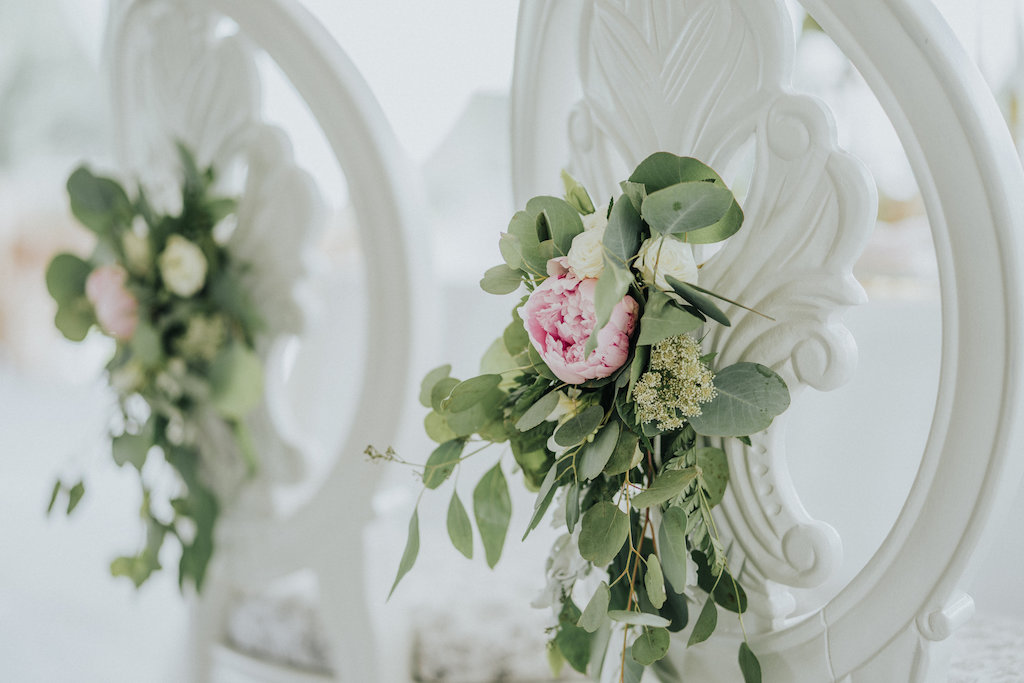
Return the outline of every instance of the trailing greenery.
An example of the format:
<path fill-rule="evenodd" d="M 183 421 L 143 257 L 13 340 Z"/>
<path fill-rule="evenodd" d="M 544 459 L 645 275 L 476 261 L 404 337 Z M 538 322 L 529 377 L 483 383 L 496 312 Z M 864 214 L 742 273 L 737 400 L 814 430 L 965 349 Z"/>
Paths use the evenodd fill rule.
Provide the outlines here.
<path fill-rule="evenodd" d="M 439 444 L 421 469 L 425 489 L 442 487 L 465 460 L 493 444 L 503 444 L 536 500 L 527 536 L 556 504 L 568 534 L 557 544 L 549 564 L 566 562 L 584 569 L 555 578 L 557 625 L 552 628 L 548 654 L 556 668 L 563 661 L 582 673 L 590 667 L 617 667 L 620 681 L 638 680 L 643 669 L 666 657 L 671 634 L 687 626 L 692 602 L 698 614 L 687 645 L 695 646 L 713 635 L 720 607 L 743 617 L 748 597 L 732 573 L 712 512 L 726 494 L 729 466 L 720 438 L 737 437 L 745 444 L 789 406 L 786 382 L 767 366 L 747 362 L 715 368 L 715 354 L 701 350 L 702 335 L 710 324 L 730 325 L 727 308 L 739 304 L 699 286 L 691 245 L 722 241 L 742 226 L 743 212 L 720 176 L 702 162 L 661 152 L 646 158 L 622 185 L 623 194 L 599 211 L 582 185 L 564 173 L 566 198 L 536 197 L 514 216 L 498 243 L 504 263 L 487 271 L 480 283 L 485 291 L 501 295 L 526 289 L 506 329 L 484 357 L 481 375 L 463 380 L 451 377 L 447 364 L 428 373 L 420 388 L 427 435 Z M 502 554 L 511 515 L 507 482 L 500 457 L 473 491 L 473 514 L 488 564 L 493 567 Z M 454 493 L 447 519 L 452 544 L 468 558 L 473 552 L 472 522 Z M 395 585 L 413 567 L 419 544 L 418 511 L 414 513 Z M 737 658 L 745 681 L 760 681 L 760 665 L 744 639 Z M 605 579 L 589 592 L 576 580 L 595 570 Z M 393 452 L 367 447 L 372 458 L 400 461 Z M 612 627 L 623 634 L 621 645 L 607 640 Z"/>
<path fill-rule="evenodd" d="M 154 210 L 140 187 L 133 198 L 116 180 L 97 176 L 84 166 L 73 172 L 67 184 L 73 214 L 95 237 L 96 247 L 87 259 L 66 252 L 53 258 L 46 273 L 47 288 L 57 303 L 56 326 L 69 340 L 82 341 L 93 328 L 114 339 L 117 347 L 105 370 L 118 397 L 120 412 L 112 439 L 112 457 L 118 465 L 137 470 L 144 497 L 140 513 L 146 533 L 144 547 L 136 554 L 115 558 L 110 571 L 141 586 L 160 567 L 160 549 L 169 537 L 180 543 L 179 582 L 190 581 L 200 590 L 214 547 L 214 530 L 221 505 L 205 476 L 207 458 L 241 458 L 251 472 L 257 460 L 244 420 L 262 397 L 262 365 L 254 346 L 263 326 L 242 280 L 247 266 L 235 260 L 227 247 L 236 201 L 212 194 L 213 169 L 200 170 L 185 147 L 179 147 L 183 176 L 181 209 L 165 216 Z M 175 473 L 174 494 L 158 493 L 143 472 L 153 460 L 164 460 Z M 48 509 L 52 510 L 65 492 L 69 514 L 86 492 L 82 481 L 70 485 L 57 481 Z M 227 434 L 228 449 L 203 448 L 208 428 Z"/>

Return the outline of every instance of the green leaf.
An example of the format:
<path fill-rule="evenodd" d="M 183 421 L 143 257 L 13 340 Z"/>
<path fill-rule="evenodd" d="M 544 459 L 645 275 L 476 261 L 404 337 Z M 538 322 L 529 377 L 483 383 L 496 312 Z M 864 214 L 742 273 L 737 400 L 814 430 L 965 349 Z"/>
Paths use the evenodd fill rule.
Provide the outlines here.
<path fill-rule="evenodd" d="M 473 539 L 471 523 L 466 511 L 456 492 L 453 492 L 447 514 L 447 528 L 449 536 L 454 547 L 467 558 L 471 560 L 473 553 Z"/>
<path fill-rule="evenodd" d="M 635 348 L 634 357 L 630 366 L 628 385 L 626 396 L 626 400 L 631 400 L 634 388 L 636 384 L 649 365 L 651 350 L 650 346 L 643 346 L 638 344 Z"/>
<path fill-rule="evenodd" d="M 651 290 L 648 297 L 647 303 L 640 321 L 640 332 L 636 342 L 638 346 L 652 345 L 667 338 L 683 334 L 697 329 L 702 325 L 702 321 L 686 312 L 667 295 L 659 291 Z"/>
<path fill-rule="evenodd" d="M 589 508 L 583 516 L 578 543 L 581 556 L 602 568 L 613 560 L 626 541 L 629 530 L 629 520 L 627 515 L 610 502 L 602 501 Z"/>
<path fill-rule="evenodd" d="M 613 621 L 626 624 L 662 628 L 667 627 L 670 623 L 668 620 L 658 615 L 630 610 L 612 610 L 608 612 L 609 618 Z"/>
<path fill-rule="evenodd" d="M 485 374 L 464 381 L 452 388 L 446 402 L 442 404 L 442 408 L 451 413 L 461 412 L 469 409 L 483 400 L 495 390 L 501 382 L 501 376 L 496 374 Z"/>
<path fill-rule="evenodd" d="M 614 449 L 610 459 L 604 469 L 605 473 L 609 475 L 613 475 L 625 473 L 631 468 L 639 438 L 635 433 L 628 429 L 621 429 Z"/>
<path fill-rule="evenodd" d="M 544 361 L 535 347 L 532 344 L 527 347 L 528 358 L 533 370 L 542 377 L 549 380 L 556 380 L 557 378 Z"/>
<path fill-rule="evenodd" d="M 567 487 L 565 501 L 565 517 L 567 529 L 569 533 L 573 532 L 576 524 L 579 520 L 581 511 L 580 502 L 580 485 L 578 481 L 574 481 Z"/>
<path fill-rule="evenodd" d="M 624 266 L 629 264 L 638 251 L 641 241 L 642 221 L 639 212 L 630 201 L 620 198 L 613 206 L 602 241 L 605 251 L 610 253 L 619 264 Z"/>
<path fill-rule="evenodd" d="M 595 207 L 586 189 L 574 178 L 563 169 L 561 175 L 566 194 L 565 199 L 578 213 L 585 215 L 595 212 Z"/>
<path fill-rule="evenodd" d="M 682 509 L 673 506 L 665 510 L 662 519 L 658 534 L 659 551 L 665 576 L 675 591 L 680 594 L 685 590 L 687 577 L 687 561 L 688 553 L 685 540 L 686 534 L 687 518 L 685 513 Z"/>
<path fill-rule="evenodd" d="M 526 211 L 536 217 L 542 215 L 547 224 L 551 239 L 558 255 L 567 255 L 572 243 L 573 238 L 584 230 L 579 213 L 568 203 L 564 200 L 556 197 L 544 196 L 538 196 L 529 200 L 526 206 Z"/>
<path fill-rule="evenodd" d="M 429 408 L 432 406 L 431 399 L 431 393 L 435 385 L 443 379 L 449 377 L 451 370 L 451 364 L 446 364 L 433 369 L 426 375 L 422 381 L 419 396 L 419 402 L 425 407 Z"/>
<path fill-rule="evenodd" d="M 210 403 L 223 417 L 234 419 L 242 419 L 263 400 L 263 367 L 259 357 L 252 349 L 237 343 L 229 346 L 220 352 L 211 364 L 208 374 L 211 388 Z"/>
<path fill-rule="evenodd" d="M 545 395 L 528 409 L 516 423 L 515 427 L 519 430 L 525 432 L 541 424 L 554 411 L 558 404 L 560 391 L 552 391 Z"/>
<path fill-rule="evenodd" d="M 522 275 L 519 270 L 515 270 L 504 264 L 500 264 L 489 269 L 485 272 L 484 276 L 480 281 L 480 285 L 483 290 L 488 293 L 498 295 L 502 295 L 511 293 L 517 290 L 522 283 Z"/>
<path fill-rule="evenodd" d="M 661 504 L 678 495 L 695 480 L 697 475 L 695 468 L 689 467 L 681 470 L 666 470 L 660 473 L 653 483 L 646 489 L 631 499 L 633 507 L 640 509 Z"/>
<path fill-rule="evenodd" d="M 617 445 L 621 429 L 619 421 L 611 420 L 598 432 L 593 441 L 584 447 L 582 454 L 579 458 L 578 475 L 581 480 L 591 480 L 600 475 L 609 461 Z"/>
<path fill-rule="evenodd" d="M 634 281 L 634 277 L 629 269 L 614 258 L 605 253 L 603 257 L 604 268 L 594 289 L 595 321 L 594 327 L 584 349 L 584 353 L 586 357 L 596 348 L 597 344 L 599 331 L 607 324 L 616 305 L 625 297 Z"/>
<path fill-rule="evenodd" d="M 467 409 L 457 412 L 446 412 L 446 419 L 449 427 L 458 437 L 465 437 L 485 429 L 492 423 L 502 419 L 502 406 L 507 395 L 499 389 L 494 389 Z"/>
<path fill-rule="evenodd" d="M 442 415 L 434 411 L 430 411 L 424 418 L 424 425 L 425 431 L 429 438 L 438 444 L 442 444 L 458 437 L 455 433 L 448 425 L 446 418 Z"/>
<path fill-rule="evenodd" d="M 727 456 L 723 450 L 711 447 L 701 447 L 696 450 L 696 464 L 701 472 L 700 478 L 701 484 L 708 494 L 708 503 L 711 508 L 718 505 L 723 499 L 728 483 L 729 473 Z"/>
<path fill-rule="evenodd" d="M 620 186 L 624 194 L 629 200 L 632 205 L 635 212 L 639 216 L 643 201 L 647 195 L 645 184 L 628 181 L 621 181 Z"/>
<path fill-rule="evenodd" d="M 150 324 L 144 320 L 140 320 L 131 339 L 130 345 L 134 355 L 146 368 L 154 368 L 161 364 L 164 358 L 164 349 L 162 340 L 156 329 Z"/>
<path fill-rule="evenodd" d="M 423 477 L 424 486 L 428 489 L 436 489 L 449 477 L 460 459 L 466 443 L 463 439 L 453 439 L 442 444 L 435 449 L 426 462 Z"/>
<path fill-rule="evenodd" d="M 63 487 L 63 483 L 58 479 L 54 484 L 46 511 L 47 515 L 51 513 L 56 503 L 59 494 Z"/>
<path fill-rule="evenodd" d="M 679 183 L 649 194 L 643 201 L 641 215 L 654 233 L 679 235 L 717 223 L 723 219 L 734 201 L 733 193 L 723 185 L 700 181 Z"/>
<path fill-rule="evenodd" d="M 589 633 L 576 625 L 581 616 L 580 612 L 572 600 L 568 599 L 564 603 L 559 618 L 558 631 L 555 640 L 560 652 L 575 670 L 585 674 L 590 659 L 593 636 Z"/>
<path fill-rule="evenodd" d="M 443 401 L 447 399 L 452 389 L 460 383 L 457 379 L 450 377 L 444 377 L 436 382 L 430 392 L 430 404 L 433 409 L 438 412 L 444 412 L 448 409 L 442 406 Z"/>
<path fill-rule="evenodd" d="M 507 483 L 499 463 L 486 473 L 474 490 L 473 496 L 475 517 L 484 547 L 487 563 L 492 569 L 500 559 L 511 516 L 511 503 Z"/>
<path fill-rule="evenodd" d="M 513 320 L 505 329 L 502 337 L 507 351 L 513 356 L 525 350 L 530 343 L 529 336 L 526 331 L 517 309 L 513 309 L 512 314 Z"/>
<path fill-rule="evenodd" d="M 536 216 L 524 211 L 518 211 L 509 222 L 508 232 L 515 236 L 517 245 L 520 251 L 524 269 L 536 275 L 544 275 L 546 271 L 546 259 L 540 254 L 540 241 L 538 237 L 536 225 Z"/>
<path fill-rule="evenodd" d="M 775 417 L 787 409 L 790 401 L 789 392 L 784 380 L 770 368 L 754 363 L 740 363 L 726 367 L 713 377 L 717 395 L 711 402 L 702 405 L 702 415 L 689 418 L 689 423 L 698 434 L 705 436 L 742 436 L 760 432 L 769 426 Z"/>
<path fill-rule="evenodd" d="M 80 480 L 70 488 L 68 492 L 67 514 L 70 515 L 80 502 L 85 492 L 84 483 Z"/>
<path fill-rule="evenodd" d="M 711 168 L 699 160 L 689 157 L 682 157 L 666 152 L 656 152 L 641 162 L 630 177 L 628 182 L 644 184 L 647 193 L 652 193 L 657 191 L 682 182 L 703 181 L 721 182 L 720 176 Z"/>
<path fill-rule="evenodd" d="M 670 644 L 669 632 L 664 628 L 644 628 L 641 633 L 633 643 L 631 650 L 632 658 L 641 665 L 648 666 L 661 659 L 666 655 Z"/>
<path fill-rule="evenodd" d="M 523 265 L 523 256 L 522 247 L 517 236 L 506 232 L 501 232 L 499 239 L 499 250 L 505 262 L 510 269 L 517 270 L 521 269 Z"/>
<path fill-rule="evenodd" d="M 578 626 L 591 633 L 596 632 L 608 619 L 607 614 L 610 597 L 610 591 L 607 583 L 602 581 L 586 607 L 577 623 Z"/>
<path fill-rule="evenodd" d="M 419 528 L 418 509 L 415 509 L 409 523 L 407 542 L 401 558 L 397 575 L 387 597 L 390 598 L 401 579 L 405 576 L 415 563 L 419 550 L 420 541 L 419 534 Z"/>
<path fill-rule="evenodd" d="M 570 447 L 580 443 L 596 430 L 604 416 L 604 409 L 598 405 L 591 405 L 559 426 L 554 433 L 554 440 L 559 446 Z"/>
<path fill-rule="evenodd" d="M 532 530 L 536 528 L 543 516 L 546 512 L 558 488 L 555 484 L 558 473 L 558 466 L 553 464 L 549 469 L 541 484 L 534 506 L 534 513 L 523 537 L 523 541 L 527 537 Z"/>
<path fill-rule="evenodd" d="M 85 283 L 93 268 L 89 263 L 72 254 L 62 253 L 55 256 L 49 263 L 45 277 L 47 289 L 54 300 L 61 306 L 70 304 L 85 295 Z"/>
<path fill-rule="evenodd" d="M 661 566 L 657 555 L 650 553 L 648 557 L 647 571 L 644 578 L 646 593 L 651 603 L 655 608 L 660 609 L 664 604 L 667 596 Z"/>
<path fill-rule="evenodd" d="M 725 326 L 731 326 L 729 319 L 711 299 L 695 289 L 687 283 L 680 281 L 672 276 L 666 275 L 666 281 L 673 289 L 678 294 L 695 308 L 706 316 Z"/>
<path fill-rule="evenodd" d="M 684 241 L 693 244 L 705 244 L 718 242 L 726 239 L 737 232 L 743 224 L 744 215 L 738 203 L 734 200 L 722 219 L 715 223 L 706 227 L 691 231 L 685 234 Z"/>
<path fill-rule="evenodd" d="M 687 643 L 687 647 L 703 642 L 711 636 L 717 625 L 718 616 L 715 601 L 709 596 L 695 624 Z"/>
<path fill-rule="evenodd" d="M 54 321 L 56 327 L 66 338 L 72 341 L 79 342 L 85 339 L 91 327 L 96 321 L 91 304 L 84 297 L 59 306 Z"/>
<path fill-rule="evenodd" d="M 154 446 L 155 423 L 152 417 L 145 425 L 140 434 L 134 435 L 125 433 L 112 439 L 112 455 L 115 462 L 119 467 L 128 462 L 140 471 L 145 463 L 148 452 Z"/>
<path fill-rule="evenodd" d="M 78 167 L 67 180 L 67 187 L 72 212 L 81 223 L 98 234 L 103 235 L 108 234 L 114 225 L 129 225 L 133 214 L 131 204 L 123 188 L 113 180 L 93 175 L 87 167 Z"/>
<path fill-rule="evenodd" d="M 740 644 L 738 656 L 738 662 L 744 678 L 744 683 L 762 683 L 762 671 L 758 659 L 750 649 L 748 644 L 745 641 Z"/>

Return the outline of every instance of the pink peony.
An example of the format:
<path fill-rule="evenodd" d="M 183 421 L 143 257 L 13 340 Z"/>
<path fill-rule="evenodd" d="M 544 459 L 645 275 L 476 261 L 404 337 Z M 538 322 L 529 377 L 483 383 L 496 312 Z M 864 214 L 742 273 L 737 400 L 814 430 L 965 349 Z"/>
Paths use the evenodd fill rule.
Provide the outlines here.
<path fill-rule="evenodd" d="M 638 306 L 635 300 L 627 294 L 614 308 L 608 323 L 598 334 L 598 345 L 588 358 L 584 359 L 584 348 L 595 326 L 594 292 L 598 281 L 592 278 L 580 279 L 568 271 L 566 259 L 562 257 L 548 261 L 549 277 L 537 287 L 519 311 L 531 342 L 556 377 L 570 384 L 579 384 L 585 381 L 609 376 L 624 364 L 629 354 L 630 336 L 635 328 Z"/>
<path fill-rule="evenodd" d="M 138 301 L 126 288 L 127 272 L 119 266 L 108 265 L 95 268 L 87 278 L 85 286 L 86 297 L 93 306 L 98 323 L 103 330 L 115 338 L 122 340 L 130 339 L 134 333 L 138 322 Z"/>

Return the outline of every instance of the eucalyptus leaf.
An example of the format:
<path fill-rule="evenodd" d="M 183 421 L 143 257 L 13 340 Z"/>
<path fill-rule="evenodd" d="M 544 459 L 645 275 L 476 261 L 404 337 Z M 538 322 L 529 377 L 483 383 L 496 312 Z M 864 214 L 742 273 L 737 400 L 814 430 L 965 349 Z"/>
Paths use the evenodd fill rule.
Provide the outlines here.
<path fill-rule="evenodd" d="M 651 346 L 646 346 L 636 345 L 634 352 L 634 356 L 630 366 L 629 375 L 628 388 L 625 396 L 627 400 L 631 400 L 635 386 L 643 374 L 649 366 L 651 351 Z"/>
<path fill-rule="evenodd" d="M 687 517 L 684 511 L 677 507 L 671 506 L 664 511 L 658 534 L 658 545 L 663 571 L 671 586 L 677 593 L 681 593 L 685 590 L 687 583 L 687 565 L 688 551 L 686 545 L 686 535 Z"/>
<path fill-rule="evenodd" d="M 597 566 L 604 566 L 611 562 L 625 543 L 629 532 L 629 520 L 627 515 L 610 502 L 602 501 L 589 508 L 583 515 L 578 543 L 581 556 Z"/>
<path fill-rule="evenodd" d="M 526 531 L 523 537 L 523 541 L 527 537 L 532 530 L 535 529 L 546 512 L 552 501 L 555 493 L 558 487 L 555 485 L 558 473 L 558 466 L 553 464 L 548 471 L 541 485 L 535 502 L 533 515 Z"/>
<path fill-rule="evenodd" d="M 644 628 L 641 633 L 633 643 L 631 650 L 632 658 L 641 665 L 648 666 L 661 659 L 666 655 L 670 644 L 669 632 L 664 628 Z"/>
<path fill-rule="evenodd" d="M 122 187 L 114 181 L 108 178 L 96 176 L 86 167 L 80 167 L 72 173 L 67 182 L 67 187 L 72 213 L 85 226 L 100 235 L 108 235 L 114 225 L 129 225 L 133 214 L 131 203 Z"/>
<path fill-rule="evenodd" d="M 630 287 L 634 282 L 634 278 L 628 267 L 618 262 L 614 257 L 610 257 L 608 253 L 603 253 L 604 268 L 594 289 L 595 323 L 591 334 L 584 347 L 584 353 L 587 358 L 597 346 L 599 333 L 609 321 L 615 307 L 627 294 Z"/>
<path fill-rule="evenodd" d="M 630 201 L 620 197 L 613 205 L 603 237 L 602 242 L 605 252 L 609 253 L 614 257 L 614 261 L 620 265 L 627 266 L 638 251 L 641 241 L 641 232 L 643 228 L 641 217 L 638 211 Z"/>
<path fill-rule="evenodd" d="M 696 330 L 702 325 L 702 321 L 684 310 L 666 294 L 652 289 L 649 294 L 646 306 L 640 321 L 640 332 L 636 341 L 637 346 L 652 345 L 670 337 L 676 336 Z"/>
<path fill-rule="evenodd" d="M 666 281 L 673 289 L 679 295 L 696 309 L 706 316 L 725 326 L 731 326 L 729 319 L 721 309 L 708 297 L 688 284 L 677 279 L 670 275 L 666 275 Z"/>
<path fill-rule="evenodd" d="M 54 300 L 61 306 L 69 304 L 85 295 L 85 283 L 93 268 L 89 263 L 72 254 L 62 253 L 55 256 L 49 263 L 45 277 L 47 289 Z"/>
<path fill-rule="evenodd" d="M 448 425 L 445 417 L 435 411 L 431 411 L 424 417 L 424 425 L 425 431 L 429 438 L 436 443 L 441 444 L 456 438 L 457 436 Z"/>
<path fill-rule="evenodd" d="M 144 320 L 140 320 L 131 339 L 130 345 L 134 356 L 144 366 L 148 368 L 159 367 L 164 359 L 164 344 L 157 330 L 150 324 Z"/>
<path fill-rule="evenodd" d="M 689 423 L 698 434 L 705 436 L 742 436 L 757 433 L 768 427 L 775 417 L 787 409 L 790 402 L 789 392 L 784 380 L 770 368 L 754 363 L 738 363 L 720 370 L 713 379 L 717 393 L 712 401 L 703 405 L 701 415 L 689 418 Z"/>
<path fill-rule="evenodd" d="M 419 397 L 419 401 L 421 405 L 428 408 L 432 407 L 431 400 L 431 393 L 435 385 L 443 379 L 449 377 L 451 370 L 451 364 L 446 364 L 433 369 L 427 373 L 421 383 Z"/>
<path fill-rule="evenodd" d="M 516 429 L 525 432 L 541 424 L 554 411 L 558 404 L 560 391 L 552 391 L 545 395 L 528 409 L 516 423 Z"/>
<path fill-rule="evenodd" d="M 643 184 L 648 194 L 682 182 L 702 181 L 721 182 L 720 176 L 711 168 L 699 160 L 689 157 L 682 157 L 666 152 L 655 152 L 640 163 L 629 178 L 629 182 Z"/>
<path fill-rule="evenodd" d="M 140 434 L 135 435 L 126 433 L 112 438 L 112 455 L 115 462 L 119 467 L 129 463 L 140 471 L 145 463 L 148 452 L 154 446 L 154 424 L 151 418 Z"/>
<path fill-rule="evenodd" d="M 79 342 L 85 339 L 91 327 L 96 321 L 91 304 L 84 297 L 59 306 L 54 319 L 54 324 L 64 337 L 72 341 Z"/>
<path fill-rule="evenodd" d="M 557 255 L 567 255 L 572 243 L 573 238 L 584 230 L 579 212 L 563 199 L 549 196 L 538 196 L 531 199 L 527 202 L 526 211 L 535 216 L 543 215 L 547 225 Z M 538 235 L 544 240 L 543 235 Z"/>
<path fill-rule="evenodd" d="M 663 470 L 649 487 L 631 499 L 633 507 L 640 509 L 661 504 L 678 495 L 695 480 L 697 474 L 695 469 L 691 467 L 679 470 Z"/>
<path fill-rule="evenodd" d="M 709 638 L 717 627 L 717 620 L 718 618 L 717 607 L 714 600 L 709 596 L 703 608 L 698 617 L 687 643 L 687 647 L 703 642 Z"/>
<path fill-rule="evenodd" d="M 700 479 L 702 485 L 708 494 L 707 499 L 710 507 L 714 507 L 722 501 L 727 487 L 729 476 L 728 460 L 726 454 L 722 449 L 710 447 L 700 447 L 695 451 L 696 465 L 701 471 Z"/>
<path fill-rule="evenodd" d="M 488 566 L 493 568 L 500 558 L 511 517 L 511 501 L 506 480 L 499 462 L 485 474 L 474 490 L 473 497 L 474 513 L 484 548 Z"/>
<path fill-rule="evenodd" d="M 598 432 L 593 441 L 585 446 L 579 459 L 578 470 L 580 480 L 591 480 L 600 475 L 609 461 L 618 442 L 621 427 L 619 421 L 611 420 Z"/>
<path fill-rule="evenodd" d="M 545 275 L 547 260 L 540 254 L 540 241 L 538 237 L 536 225 L 536 216 L 524 211 L 518 211 L 512 218 L 508 227 L 508 232 L 515 236 L 521 255 L 524 270 L 535 275 Z"/>
<path fill-rule="evenodd" d="M 473 553 L 473 539 L 471 523 L 465 508 L 457 494 L 454 490 L 447 512 L 447 530 L 451 541 L 454 547 L 467 558 L 471 560 Z"/>
<path fill-rule="evenodd" d="M 734 201 L 733 193 L 723 185 L 700 181 L 690 181 L 676 184 L 649 194 L 643 201 L 641 215 L 654 233 L 679 235 L 715 224 L 723 219 Z"/>
<path fill-rule="evenodd" d="M 650 553 L 647 559 L 647 572 L 645 573 L 644 582 L 647 596 L 651 603 L 655 608 L 660 609 L 664 604 L 666 600 L 666 591 L 664 582 L 664 578 L 659 560 L 656 554 Z"/>
<path fill-rule="evenodd" d="M 595 212 L 595 207 L 586 189 L 574 178 L 567 172 L 563 170 L 560 175 L 566 192 L 565 201 L 579 213 L 585 215 L 590 214 Z"/>
<path fill-rule="evenodd" d="M 435 449 L 426 462 L 423 477 L 423 484 L 428 489 L 436 489 L 450 476 L 460 459 L 465 446 L 465 440 L 456 438 L 442 444 Z"/>
<path fill-rule="evenodd" d="M 465 410 L 454 412 L 448 411 L 445 416 L 449 427 L 458 437 L 465 437 L 485 429 L 494 422 L 502 419 L 502 406 L 507 395 L 499 389 L 495 388 Z"/>
<path fill-rule="evenodd" d="M 66 512 L 69 516 L 78 505 L 84 495 L 85 489 L 83 481 L 79 481 L 72 486 L 68 491 L 68 500 Z"/>
<path fill-rule="evenodd" d="M 684 237 L 684 241 L 693 244 L 705 244 L 723 241 L 738 231 L 742 225 L 744 219 L 744 215 L 738 203 L 734 200 L 722 219 L 711 225 L 687 232 Z"/>
<path fill-rule="evenodd" d="M 211 364 L 208 374 L 211 389 L 210 404 L 222 416 L 232 419 L 243 419 L 263 400 L 263 364 L 255 351 L 241 344 L 236 343 L 225 348 L 217 355 Z"/>
<path fill-rule="evenodd" d="M 740 644 L 738 656 L 738 662 L 744 679 L 744 683 L 762 683 L 762 674 L 761 667 L 757 658 L 750 649 L 748 644 L 745 641 Z"/>
<path fill-rule="evenodd" d="M 499 238 L 499 250 L 506 264 L 509 268 L 517 271 L 523 267 L 523 254 L 522 247 L 517 236 L 511 233 L 503 232 Z"/>
<path fill-rule="evenodd" d="M 498 295 L 503 295 L 511 293 L 517 290 L 522 283 L 522 275 L 519 270 L 515 270 L 504 264 L 500 264 L 487 270 L 480 282 L 480 287 L 487 293 Z"/>
<path fill-rule="evenodd" d="M 631 469 L 639 438 L 635 433 L 628 429 L 621 429 L 613 452 L 604 470 L 607 475 L 615 475 L 624 473 Z"/>
<path fill-rule="evenodd" d="M 464 381 L 452 388 L 446 402 L 442 402 L 442 408 L 451 413 L 461 412 L 470 409 L 492 393 L 499 385 L 502 379 L 500 375 L 494 374 L 485 374 Z"/>
<path fill-rule="evenodd" d="M 47 515 L 50 514 L 55 506 L 58 497 L 63 488 L 63 483 L 58 479 L 54 484 L 46 511 Z"/>
<path fill-rule="evenodd" d="M 632 205 L 635 211 L 639 216 L 643 201 L 647 195 L 647 190 L 644 184 L 628 181 L 622 181 L 620 184 L 621 189 Z"/>
<path fill-rule="evenodd" d="M 460 383 L 457 379 L 450 377 L 444 377 L 436 382 L 430 391 L 430 405 L 436 412 L 446 412 L 446 407 L 443 407 L 445 398 L 447 399 L 452 389 Z"/>
<path fill-rule="evenodd" d="M 390 598 L 401 579 L 407 574 L 414 564 L 418 555 L 420 543 L 419 532 L 419 528 L 418 509 L 415 509 L 408 525 L 408 536 L 406 545 L 401 558 L 397 575 L 387 597 Z"/>
<path fill-rule="evenodd" d="M 593 637 L 590 633 L 576 625 L 581 617 L 579 609 L 570 598 L 565 601 L 559 617 L 558 631 L 554 640 L 560 652 L 575 670 L 585 674 L 590 658 Z"/>
<path fill-rule="evenodd" d="M 598 405 L 591 405 L 559 426 L 554 433 L 554 440 L 559 446 L 570 447 L 580 443 L 596 430 L 604 416 L 604 409 Z"/>
<path fill-rule="evenodd" d="M 512 314 L 513 320 L 505 329 L 502 336 L 506 349 L 510 354 L 515 355 L 525 350 L 530 343 L 529 336 L 526 331 L 517 309 L 513 309 Z"/>
<path fill-rule="evenodd" d="M 577 624 L 578 626 L 591 633 L 595 632 L 608 621 L 607 612 L 610 599 L 610 591 L 607 583 L 602 581 L 584 610 Z"/>
<path fill-rule="evenodd" d="M 610 610 L 608 613 L 609 618 L 613 621 L 626 624 L 662 628 L 666 627 L 671 623 L 667 620 L 659 615 L 629 610 Z"/>

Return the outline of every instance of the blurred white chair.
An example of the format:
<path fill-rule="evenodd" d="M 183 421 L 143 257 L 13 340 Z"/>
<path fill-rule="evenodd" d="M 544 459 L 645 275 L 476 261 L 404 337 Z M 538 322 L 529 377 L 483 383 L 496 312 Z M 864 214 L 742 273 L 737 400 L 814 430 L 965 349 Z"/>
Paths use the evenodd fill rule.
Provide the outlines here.
<path fill-rule="evenodd" d="M 942 369 L 931 430 L 911 488 L 885 540 L 860 572 L 830 595 L 815 592 L 843 567 L 842 544 L 833 527 L 808 515 L 790 476 L 785 454 L 787 419 L 780 419 L 750 447 L 729 449 L 731 482 L 718 518 L 751 601 L 746 623 L 769 683 L 895 683 L 945 680 L 950 636 L 973 613 L 973 601 L 963 591 L 985 531 L 1003 514 L 1024 470 L 1016 445 L 1021 418 L 1022 246 L 1024 178 L 992 96 L 933 6 L 911 0 L 803 0 L 804 6 L 867 79 L 899 135 L 925 200 L 942 281 Z M 733 328 L 710 340 L 724 362 L 750 359 L 770 364 L 787 379 L 798 408 L 803 388 L 834 389 L 852 377 L 857 348 L 840 315 L 866 298 L 850 272 L 875 218 L 874 186 L 861 165 L 837 148 L 833 118 L 822 103 L 789 90 L 795 32 L 783 0 L 532 0 L 521 5 L 512 105 L 513 179 L 517 205 L 536 194 L 556 194 L 560 168 L 567 167 L 601 198 L 619 192 L 615 184 L 643 158 L 659 149 L 698 157 L 723 172 L 733 186 L 744 190 L 745 228 L 716 253 L 706 254 L 701 283 L 775 317 L 776 323 L 732 309 Z M 720 633 L 699 647 L 669 655 L 682 680 L 734 681 L 736 638 Z M 862 492 L 866 517 L 886 488 L 869 482 Z M 892 394 L 903 389 L 891 379 L 873 390 Z M 842 487 L 842 474 L 819 486 Z M 833 420 L 857 419 L 856 411 L 832 416 Z M 827 441 L 817 457 L 831 457 Z"/>
<path fill-rule="evenodd" d="M 317 21 L 293 0 L 115 0 L 111 7 L 106 45 L 119 159 L 127 177 L 138 178 L 154 201 L 174 201 L 178 170 L 175 142 L 182 142 L 194 152 L 200 167 L 212 165 L 225 191 L 240 196 L 236 245 L 255 266 L 254 293 L 268 324 L 266 403 L 254 424 L 261 465 L 256 478 L 242 481 L 232 472 L 218 473 L 221 495 L 229 501 L 218 523 L 216 549 L 201 596 L 194 597 L 189 676 L 194 680 L 343 681 L 370 683 L 379 680 L 376 643 L 365 596 L 363 531 L 379 471 L 362 454 L 367 444 L 393 441 L 402 411 L 417 394 L 410 387 L 412 341 L 423 346 L 423 335 L 414 334 L 413 318 L 426 285 L 418 276 L 426 257 L 409 228 L 417 190 L 380 108 L 353 64 Z M 261 62 L 271 58 L 319 126 L 348 186 L 319 186 L 296 162 L 286 133 L 265 121 L 260 106 Z M 357 237 L 342 256 L 347 270 L 315 268 L 314 250 L 323 248 L 320 230 L 324 212 L 320 192 L 347 198 Z M 279 581 L 313 577 L 315 593 L 297 602 Z M 279 661 L 271 663 L 244 651 L 248 647 Z"/>

